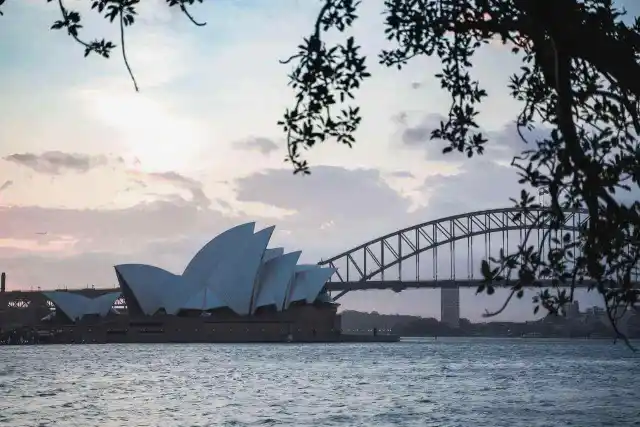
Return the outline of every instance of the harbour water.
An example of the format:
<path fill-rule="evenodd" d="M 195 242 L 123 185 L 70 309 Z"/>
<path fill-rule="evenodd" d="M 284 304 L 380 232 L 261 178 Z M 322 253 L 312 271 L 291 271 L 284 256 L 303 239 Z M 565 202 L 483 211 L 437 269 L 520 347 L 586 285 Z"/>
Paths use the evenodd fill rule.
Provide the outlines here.
<path fill-rule="evenodd" d="M 384 344 L 232 345 L 96 345 L 0 347 L 0 426 L 300 426 L 474 426 L 527 426 L 640 426 L 640 356 L 609 340 L 441 339 Z"/>

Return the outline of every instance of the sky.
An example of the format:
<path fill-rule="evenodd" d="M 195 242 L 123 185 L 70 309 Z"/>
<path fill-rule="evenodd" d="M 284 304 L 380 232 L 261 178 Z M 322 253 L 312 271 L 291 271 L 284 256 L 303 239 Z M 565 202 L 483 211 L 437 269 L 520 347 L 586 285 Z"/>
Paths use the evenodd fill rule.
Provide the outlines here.
<path fill-rule="evenodd" d="M 433 75 L 441 68 L 436 59 L 416 58 L 402 71 L 384 69 L 376 64 L 375 55 L 385 44 L 381 2 L 366 2 L 353 33 L 363 44 L 374 77 L 366 82 L 358 96 L 364 118 L 353 149 L 329 142 L 304 154 L 311 164 L 312 176 L 293 175 L 290 165 L 284 163 L 286 149 L 282 132 L 276 123 L 294 98 L 286 78 L 292 67 L 278 62 L 294 53 L 303 36 L 311 30 L 320 2 L 307 0 L 206 1 L 191 12 L 207 26 L 195 27 L 177 11 L 170 11 L 161 0 L 144 0 L 137 22 L 127 33 L 127 51 L 141 91 L 136 94 L 118 53 L 108 60 L 96 57 L 83 58 L 83 49 L 62 33 L 48 30 L 59 14 L 54 1 L 7 1 L 0 31 L 0 269 L 6 272 L 8 290 L 115 285 L 114 264 L 144 261 L 179 273 L 200 246 L 226 228 L 253 220 L 261 226 L 277 225 L 272 245 L 303 251 L 303 261 L 313 263 L 395 230 L 448 215 L 511 205 L 509 199 L 519 192 L 515 171 L 507 165 L 512 155 L 524 147 L 511 124 L 518 106 L 508 95 L 505 84 L 520 62 L 498 43 L 482 49 L 474 59 L 474 71 L 491 95 L 482 107 L 480 122 L 491 139 L 491 156 L 469 160 L 458 154 L 442 156 L 439 141 L 428 141 L 428 135 L 448 108 L 448 98 Z M 414 290 L 397 293 L 386 291 L 353 292 L 341 299 L 342 308 L 439 317 L 439 291 Z M 500 307 L 504 293 L 485 298 L 467 290 L 461 294 L 462 316 L 479 321 L 484 310 Z M 117 38 L 117 28 L 89 13 L 83 13 L 86 38 Z M 533 317 L 530 293 L 514 304 L 499 319 L 521 320 Z M 67 0 L 68 7 L 82 9 L 88 2 Z M 589 306 L 597 299 L 580 295 Z"/>

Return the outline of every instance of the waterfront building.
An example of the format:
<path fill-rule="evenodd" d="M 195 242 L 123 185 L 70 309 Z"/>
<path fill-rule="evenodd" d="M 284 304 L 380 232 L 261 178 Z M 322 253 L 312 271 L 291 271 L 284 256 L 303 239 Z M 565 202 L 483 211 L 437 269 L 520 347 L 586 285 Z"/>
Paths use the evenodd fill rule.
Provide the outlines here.
<path fill-rule="evenodd" d="M 267 248 L 275 226 L 256 231 L 254 223 L 246 223 L 232 228 L 217 236 L 200 249 L 188 263 L 181 274 L 175 274 L 155 266 L 133 263 L 114 266 L 119 289 L 96 296 L 95 292 L 63 290 L 40 292 L 42 301 L 32 297 L 32 311 L 41 307 L 47 310 L 45 317 L 40 315 L 37 327 L 54 335 L 57 342 L 185 342 L 311 340 L 332 340 L 340 331 L 336 305 L 324 290 L 324 285 L 334 273 L 335 269 L 313 265 L 298 264 L 301 251 L 285 253 L 284 248 Z M 117 300 L 122 308 L 116 310 Z"/>

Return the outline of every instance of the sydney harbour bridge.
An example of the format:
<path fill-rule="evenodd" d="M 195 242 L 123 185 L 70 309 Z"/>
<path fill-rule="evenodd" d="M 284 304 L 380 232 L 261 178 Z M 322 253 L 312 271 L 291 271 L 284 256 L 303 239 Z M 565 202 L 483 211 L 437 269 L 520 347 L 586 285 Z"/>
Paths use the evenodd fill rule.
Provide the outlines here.
<path fill-rule="evenodd" d="M 332 257 L 321 260 L 318 264 L 334 267 L 336 271 L 325 287 L 336 301 L 349 292 L 371 290 L 393 290 L 397 292 L 407 289 L 441 289 L 441 321 L 454 325 L 458 323 L 460 316 L 459 288 L 475 288 L 481 283 L 480 270 L 480 261 L 499 256 L 501 249 L 506 254 L 514 252 L 523 242 L 543 250 L 548 249 L 549 239 L 544 239 L 545 232 L 550 229 L 550 222 L 538 220 L 541 209 L 525 212 L 518 208 L 502 208 L 465 213 L 429 221 L 396 231 L 374 239 Z M 588 219 L 586 211 L 565 211 L 565 219 L 559 230 L 552 231 L 560 237 L 567 232 L 577 234 Z M 13 291 L 4 293 L 10 307 L 20 307 L 29 304 L 30 291 Z M 114 290 L 113 289 L 83 289 L 87 296 Z M 594 283 L 586 279 L 576 286 L 587 287 Z M 551 285 L 550 281 L 542 279 L 538 281 L 541 286 Z M 116 301 L 116 305 L 123 305 L 122 299 Z"/>
<path fill-rule="evenodd" d="M 471 212 L 446 217 L 411 226 L 377 238 L 322 261 L 318 264 L 332 266 L 337 270 L 326 287 L 335 301 L 352 291 L 389 289 L 399 292 L 406 289 L 441 289 L 441 321 L 457 326 L 460 316 L 460 288 L 476 288 L 481 284 L 480 263 L 492 257 L 497 258 L 501 250 L 506 254 L 513 253 L 524 243 L 540 250 L 550 249 L 553 243 L 544 238 L 546 232 L 550 231 L 561 240 L 564 234 L 571 233 L 575 239 L 589 217 L 584 210 L 565 211 L 564 222 L 558 229 L 552 231 L 548 220 L 539 221 L 542 208 L 525 212 L 519 208 L 512 207 Z M 575 286 L 586 288 L 595 283 L 591 280 L 584 280 Z M 551 281 L 540 278 L 537 282 L 542 287 L 551 286 Z M 508 281 L 502 285 L 510 286 Z"/>

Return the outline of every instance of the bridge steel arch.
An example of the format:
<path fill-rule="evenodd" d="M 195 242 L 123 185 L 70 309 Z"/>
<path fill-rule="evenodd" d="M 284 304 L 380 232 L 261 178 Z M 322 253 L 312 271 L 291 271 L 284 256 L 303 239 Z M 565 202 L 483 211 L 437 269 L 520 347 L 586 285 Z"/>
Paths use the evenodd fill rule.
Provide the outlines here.
<path fill-rule="evenodd" d="M 348 283 L 369 281 L 379 275 L 384 282 L 384 272 L 397 265 L 398 273 L 402 277 L 402 263 L 414 257 L 417 276 L 420 269 L 420 255 L 430 250 L 435 264 L 434 281 L 438 281 L 437 262 L 437 253 L 439 248 L 448 245 L 453 252 L 457 241 L 467 240 L 467 267 L 473 266 L 473 237 L 485 235 L 485 246 L 488 238 L 490 248 L 492 234 L 502 233 L 503 245 L 506 234 L 508 247 L 509 232 L 520 231 L 520 242 L 527 230 L 548 230 L 550 226 L 548 217 L 543 221 L 538 220 L 538 214 L 545 211 L 545 208 L 532 209 L 526 214 L 523 209 L 512 207 L 471 212 L 446 217 L 422 223 L 390 233 L 367 242 L 330 258 L 321 260 L 318 264 L 337 268 L 330 281 Z M 588 219 L 587 210 L 566 210 L 564 223 L 560 227 L 560 231 L 578 233 Z M 452 256 L 451 263 L 451 278 L 446 280 L 455 279 L 455 263 Z M 335 301 L 350 290 L 343 290 L 334 299 Z"/>

